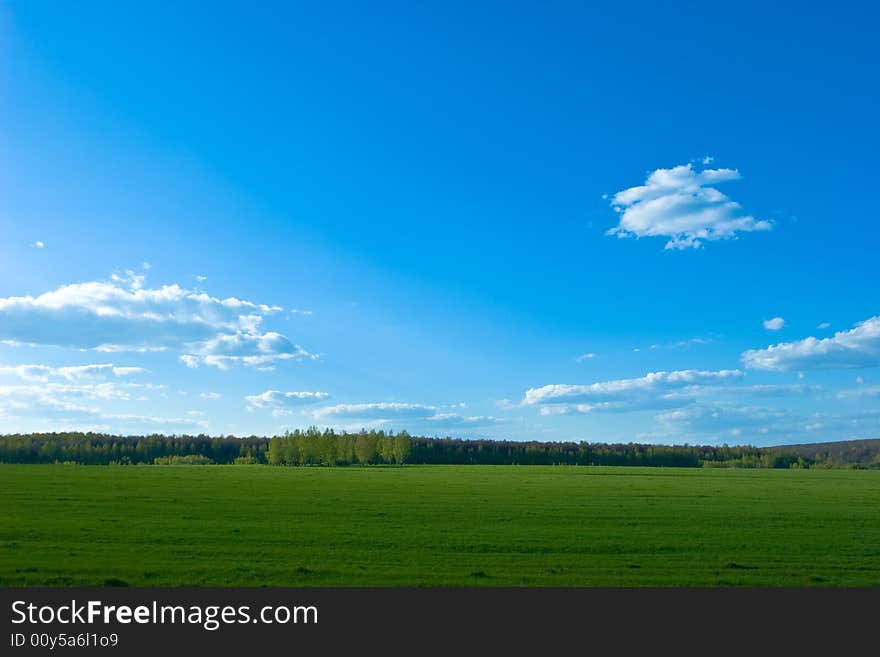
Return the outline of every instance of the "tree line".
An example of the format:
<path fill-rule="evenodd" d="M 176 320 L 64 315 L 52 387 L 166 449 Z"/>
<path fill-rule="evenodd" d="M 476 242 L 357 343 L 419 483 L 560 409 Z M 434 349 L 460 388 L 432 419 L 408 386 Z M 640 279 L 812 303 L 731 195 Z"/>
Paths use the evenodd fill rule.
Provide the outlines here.
<path fill-rule="evenodd" d="M 761 448 L 750 446 L 728 446 L 656 445 L 632 443 L 544 442 L 414 437 L 403 431 L 364 430 L 350 433 L 312 427 L 268 438 L 256 436 L 161 435 L 131 436 L 73 432 L 0 435 L 0 463 L 75 463 L 89 465 L 126 464 L 262 464 L 292 466 L 328 466 L 406 464 L 564 465 L 773 468 L 844 467 L 880 467 L 880 460 L 873 451 L 863 462 L 836 462 L 833 451 L 814 450 L 809 454 L 783 448 Z"/>
<path fill-rule="evenodd" d="M 206 435 L 188 436 L 171 436 L 155 434 L 146 436 L 123 436 L 97 433 L 63 432 L 57 433 L 10 434 L 0 436 L 0 462 L 11 463 L 44 463 L 69 462 L 87 465 L 175 463 L 181 462 L 226 464 L 239 463 L 264 463 L 268 440 L 261 437 L 238 438 L 233 436 L 211 437 Z"/>

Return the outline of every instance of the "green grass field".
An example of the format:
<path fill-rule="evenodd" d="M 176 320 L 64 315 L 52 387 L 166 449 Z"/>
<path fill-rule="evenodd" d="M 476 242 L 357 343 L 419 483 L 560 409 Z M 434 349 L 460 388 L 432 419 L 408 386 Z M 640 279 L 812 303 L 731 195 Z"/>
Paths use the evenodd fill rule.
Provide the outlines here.
<path fill-rule="evenodd" d="M 446 466 L 299 468 L 259 466 L 128 466 L 0 465 L 3 521 L 0 525 L 0 585 L 101 585 L 114 583 L 144 586 L 227 585 L 346 586 L 729 586 L 880 585 L 880 471 L 725 470 L 574 467 Z"/>

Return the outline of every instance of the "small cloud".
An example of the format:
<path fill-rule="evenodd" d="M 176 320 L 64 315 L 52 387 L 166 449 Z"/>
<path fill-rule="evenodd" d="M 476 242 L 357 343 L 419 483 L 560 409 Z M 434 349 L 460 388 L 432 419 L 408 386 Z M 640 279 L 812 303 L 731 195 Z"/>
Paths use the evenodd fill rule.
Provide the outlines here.
<path fill-rule="evenodd" d="M 215 392 L 202 392 L 199 396 L 204 399 L 218 399 L 223 396 L 219 393 Z"/>
<path fill-rule="evenodd" d="M 708 156 L 703 157 L 701 161 L 702 164 L 705 165 L 711 164 L 714 160 L 716 158 L 706 155 Z"/>
<path fill-rule="evenodd" d="M 128 285 L 132 293 L 142 289 L 146 277 L 142 274 L 138 274 L 133 270 L 130 269 L 125 271 L 124 275 L 120 275 L 115 273 L 111 274 L 111 280 L 117 283 Z"/>
<path fill-rule="evenodd" d="M 292 309 L 288 312 L 292 315 L 298 315 L 309 316 L 313 315 L 313 311 L 309 310 L 297 309 Z"/>
<path fill-rule="evenodd" d="M 665 248 L 669 250 L 699 248 L 707 241 L 737 238 L 739 233 L 770 230 L 773 226 L 770 221 L 757 220 L 736 203 L 716 188 L 718 184 L 741 179 L 740 173 L 733 169 L 710 169 L 696 170 L 691 163 L 667 169 L 658 169 L 649 174 L 644 184 L 620 191 L 611 198 L 611 205 L 619 215 L 619 224 L 605 233 L 619 237 L 664 237 L 668 239 Z"/>
<path fill-rule="evenodd" d="M 268 390 L 260 394 L 247 396 L 244 398 L 248 403 L 248 411 L 255 408 L 270 409 L 275 417 L 292 414 L 294 408 L 328 399 L 330 395 L 325 392 L 299 391 L 284 392 L 276 390 Z"/>
<path fill-rule="evenodd" d="M 830 328 L 831 324 L 828 322 L 823 322 L 817 325 L 817 329 L 824 330 Z"/>
<path fill-rule="evenodd" d="M 774 318 L 763 321 L 763 325 L 765 329 L 775 331 L 781 330 L 785 324 L 785 320 L 780 317 L 774 317 Z"/>
<path fill-rule="evenodd" d="M 194 277 L 197 282 L 204 282 L 206 279 L 207 281 L 207 276 L 201 275 L 195 275 Z"/>
<path fill-rule="evenodd" d="M 142 269 L 145 270 L 150 270 L 152 267 L 151 263 L 147 262 L 143 262 L 142 265 Z"/>
<path fill-rule="evenodd" d="M 585 361 L 594 359 L 597 355 L 593 353 L 585 353 L 583 354 L 582 354 L 576 358 L 576 362 L 580 363 Z"/>
<path fill-rule="evenodd" d="M 36 248 L 41 249 L 45 248 L 45 243 L 41 241 L 37 241 L 32 244 L 32 247 Z"/>

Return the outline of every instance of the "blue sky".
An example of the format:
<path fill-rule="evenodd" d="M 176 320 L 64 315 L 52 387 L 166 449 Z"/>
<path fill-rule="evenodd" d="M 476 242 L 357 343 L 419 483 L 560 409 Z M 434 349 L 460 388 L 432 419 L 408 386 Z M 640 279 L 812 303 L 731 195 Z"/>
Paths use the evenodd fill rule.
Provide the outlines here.
<path fill-rule="evenodd" d="M 0 431 L 71 429 L 266 434 L 306 425 L 408 429 L 411 433 L 520 439 L 771 444 L 880 436 L 880 342 L 877 203 L 871 195 L 878 176 L 878 12 L 867 3 L 819 8 L 785 3 L 737 5 L 613 3 L 586 8 L 577 3 L 285 4 L 137 5 L 11 1 L 0 8 Z"/>

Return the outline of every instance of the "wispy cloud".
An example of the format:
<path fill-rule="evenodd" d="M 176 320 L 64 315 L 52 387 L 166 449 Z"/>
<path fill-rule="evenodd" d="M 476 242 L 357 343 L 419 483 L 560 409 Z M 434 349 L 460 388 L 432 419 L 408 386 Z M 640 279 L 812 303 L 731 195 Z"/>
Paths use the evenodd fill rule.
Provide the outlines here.
<path fill-rule="evenodd" d="M 694 346 L 706 345 L 712 343 L 712 338 L 693 337 L 693 338 L 666 343 L 657 343 L 650 345 L 650 350 L 667 349 L 676 349 Z"/>
<path fill-rule="evenodd" d="M 319 409 L 313 413 L 316 420 L 327 421 L 347 421 L 346 427 L 359 426 L 351 420 L 363 421 L 360 426 L 382 426 L 397 421 L 406 421 L 408 426 L 422 427 L 431 430 L 449 430 L 487 426 L 506 423 L 506 419 L 489 416 L 472 415 L 468 416 L 453 412 L 442 411 L 438 406 L 413 403 L 391 402 L 374 402 L 370 403 L 340 404 Z"/>
<path fill-rule="evenodd" d="M 199 430 L 204 428 L 204 421 L 195 421 L 191 418 L 167 417 L 145 413 L 121 413 L 107 410 L 106 405 L 129 402 L 138 403 L 147 399 L 143 393 L 162 388 L 151 384 L 140 384 L 113 382 L 80 384 L 56 383 L 52 382 L 28 385 L 0 385 L 0 415 L 6 430 L 76 430 L 149 432 L 162 430 L 181 431 Z"/>
<path fill-rule="evenodd" d="M 50 383 L 11 385 L 0 385 L 0 396 L 9 399 L 44 399 L 56 402 L 70 402 L 74 400 L 128 400 L 132 398 L 132 394 L 139 394 L 144 391 L 161 389 L 162 385 L 109 382 L 99 383 L 71 384 L 61 383 Z"/>
<path fill-rule="evenodd" d="M 661 413 L 656 417 L 663 428 L 675 435 L 708 443 L 722 441 L 729 441 L 739 443 L 757 443 L 775 437 L 792 435 L 800 431 L 805 431 L 810 422 L 806 421 L 797 422 L 787 410 L 760 406 L 741 406 L 715 403 L 694 405 Z"/>
<path fill-rule="evenodd" d="M 853 413 L 825 412 L 801 413 L 784 408 L 718 403 L 692 405 L 658 414 L 657 419 L 664 432 L 660 434 L 673 437 L 680 442 L 713 443 L 727 442 L 758 445 L 785 442 L 789 443 L 812 442 L 845 438 L 861 438 L 875 436 L 880 429 L 880 411 L 872 410 Z"/>
<path fill-rule="evenodd" d="M 735 238 L 738 233 L 769 230 L 773 225 L 767 220 L 757 220 L 712 185 L 741 179 L 739 172 L 731 169 L 711 169 L 695 170 L 691 163 L 667 169 L 657 169 L 648 176 L 645 184 L 620 191 L 611 198 L 611 205 L 620 214 L 619 225 L 606 233 L 623 237 L 667 237 L 666 249 L 699 248 L 704 241 L 709 241 Z"/>
<path fill-rule="evenodd" d="M 836 396 L 837 398 L 842 400 L 847 399 L 873 399 L 880 398 L 880 386 L 876 385 L 855 388 L 839 391 Z"/>
<path fill-rule="evenodd" d="M 126 377 L 147 372 L 148 370 L 138 367 L 120 367 L 110 364 L 95 364 L 61 367 L 53 367 L 45 365 L 24 364 L 13 366 L 0 366 L 0 374 L 14 375 L 23 380 L 30 381 L 48 381 L 53 378 L 62 379 L 73 382 L 98 381 L 105 380 L 112 377 Z"/>
<path fill-rule="evenodd" d="M 695 370 L 653 372 L 638 378 L 610 380 L 583 385 L 553 384 L 527 390 L 520 405 L 527 406 L 541 406 L 543 416 L 571 412 L 587 413 L 595 411 L 627 411 L 673 407 L 689 402 L 690 398 L 681 394 L 684 389 L 701 384 L 712 383 L 722 383 L 742 378 L 742 372 L 738 370 L 705 371 Z M 557 405 L 561 408 L 550 408 Z"/>
<path fill-rule="evenodd" d="M 501 424 L 505 424 L 508 420 L 491 416 L 483 416 L 479 415 L 465 416 L 455 413 L 439 413 L 428 418 L 428 422 L 442 429 L 455 428 L 483 427 Z"/>
<path fill-rule="evenodd" d="M 319 419 L 328 418 L 388 419 L 399 418 L 427 418 L 437 414 L 437 407 L 428 405 L 396 402 L 376 402 L 372 403 L 339 404 L 316 410 L 314 416 Z"/>

